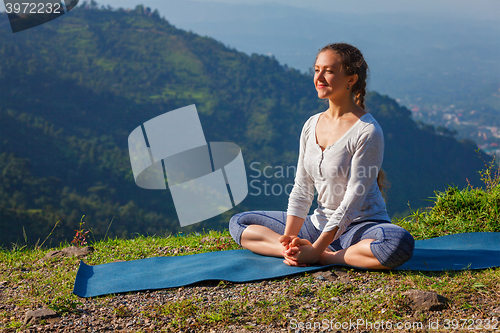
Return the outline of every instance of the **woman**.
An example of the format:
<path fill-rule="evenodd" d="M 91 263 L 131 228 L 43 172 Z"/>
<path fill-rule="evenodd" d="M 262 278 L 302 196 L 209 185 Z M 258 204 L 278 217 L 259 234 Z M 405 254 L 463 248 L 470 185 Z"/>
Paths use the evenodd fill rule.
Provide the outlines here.
<path fill-rule="evenodd" d="M 314 82 L 319 98 L 329 100 L 329 108 L 324 112 L 313 115 L 304 124 L 301 135 L 299 157 L 295 183 L 290 195 L 287 212 L 261 211 L 239 213 L 231 218 L 229 228 L 232 236 L 238 244 L 256 253 L 285 258 L 284 263 L 293 266 L 304 266 L 315 263 L 323 265 L 336 263 L 371 269 L 389 269 L 399 266 L 411 258 L 414 247 L 413 237 L 401 227 L 391 224 L 378 183 L 383 156 L 384 143 L 382 130 L 374 118 L 364 110 L 364 99 L 368 67 L 360 51 L 348 43 L 327 44 L 316 56 Z M 314 196 L 314 187 L 318 193 L 318 206 L 312 215 L 307 215 Z"/>

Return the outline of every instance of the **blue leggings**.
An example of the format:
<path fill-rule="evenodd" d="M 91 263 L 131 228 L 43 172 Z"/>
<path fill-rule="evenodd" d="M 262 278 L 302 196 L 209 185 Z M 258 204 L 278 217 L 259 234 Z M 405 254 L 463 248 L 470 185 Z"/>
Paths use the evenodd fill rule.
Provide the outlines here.
<path fill-rule="evenodd" d="M 347 227 L 346 231 L 336 240 L 328 246 L 332 251 L 336 251 L 347 248 L 364 239 L 375 239 L 370 246 L 372 252 L 382 265 L 389 268 L 394 268 L 400 266 L 412 257 L 414 248 L 414 240 L 408 231 L 387 221 L 382 221 L 378 220 L 353 223 Z M 229 226 L 229 231 L 236 242 L 240 245 L 241 235 L 244 229 L 249 225 L 255 224 L 264 226 L 272 230 L 281 235 L 284 234 L 286 222 L 286 212 L 278 211 L 251 211 L 236 214 L 230 219 Z M 305 220 L 303 225 L 298 235 L 301 238 L 309 240 L 313 244 L 322 232 L 313 225 L 309 215 Z"/>

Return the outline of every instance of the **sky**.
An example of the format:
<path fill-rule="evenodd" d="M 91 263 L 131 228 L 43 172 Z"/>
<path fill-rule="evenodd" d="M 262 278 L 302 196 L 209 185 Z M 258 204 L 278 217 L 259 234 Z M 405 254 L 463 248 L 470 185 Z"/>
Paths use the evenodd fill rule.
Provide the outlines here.
<path fill-rule="evenodd" d="M 409 12 L 422 13 L 448 16 L 463 17 L 473 17 L 477 19 L 497 19 L 500 14 L 500 1 L 496 0 L 413 0 L 359 0 L 343 1 L 321 0 L 310 0 L 306 1 L 302 0 L 231 0 L 199 0 L 205 2 L 245 3 L 249 4 L 266 3 L 279 3 L 285 5 L 300 7 L 322 11 L 327 10 L 334 4 L 335 11 L 358 14 L 380 13 Z M 119 3 L 121 1 L 107 0 L 111 2 Z"/>
<path fill-rule="evenodd" d="M 210 0 L 197 0 L 201 2 L 210 3 L 250 4 L 273 3 L 322 11 L 329 11 L 333 9 L 339 12 L 364 14 L 377 13 L 396 13 L 401 12 L 427 14 L 427 15 L 460 18 L 470 18 L 480 20 L 497 20 L 500 16 L 500 0 L 352 0 L 348 1 L 322 0 Z M 115 8 L 132 8 L 139 4 L 155 8 L 154 4 L 162 0 L 98 0 L 97 3 L 103 5 L 109 5 Z M 5 11 L 4 1 L 0 1 L 0 11 Z M 167 14 L 160 11 L 161 16 Z"/>
<path fill-rule="evenodd" d="M 333 11 L 358 14 L 383 13 L 396 13 L 401 12 L 425 14 L 435 16 L 462 18 L 470 18 L 480 20 L 489 19 L 494 20 L 499 18 L 500 14 L 500 0 L 375 0 L 354 0 L 346 1 L 324 0 L 212 0 L 197 0 L 201 2 L 211 3 L 248 4 L 275 3 L 321 11 Z M 98 0 L 98 4 L 109 5 L 116 8 L 120 7 L 131 8 L 138 4 L 149 6 L 159 1 L 151 0 Z M 162 15 L 166 14 L 159 12 Z"/>

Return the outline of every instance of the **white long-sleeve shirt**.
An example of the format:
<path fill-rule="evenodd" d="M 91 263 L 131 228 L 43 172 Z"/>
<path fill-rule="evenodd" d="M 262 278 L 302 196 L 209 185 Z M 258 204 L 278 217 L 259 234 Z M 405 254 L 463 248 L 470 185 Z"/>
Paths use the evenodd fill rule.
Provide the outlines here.
<path fill-rule="evenodd" d="M 321 113 L 317 113 L 309 118 L 304 125 L 301 133 L 299 157 L 294 186 L 289 197 L 287 214 L 306 219 L 314 197 L 314 188 L 318 193 L 317 201 L 318 206 L 314 211 L 311 221 L 320 231 L 327 232 L 339 227 L 334 240 L 342 234 L 350 223 L 371 220 L 383 220 L 390 221 L 383 198 L 376 181 L 382 163 L 384 150 L 384 139 L 381 127 L 371 114 L 366 113 L 335 143 L 327 147 L 323 151 L 317 142 L 315 128 Z"/>

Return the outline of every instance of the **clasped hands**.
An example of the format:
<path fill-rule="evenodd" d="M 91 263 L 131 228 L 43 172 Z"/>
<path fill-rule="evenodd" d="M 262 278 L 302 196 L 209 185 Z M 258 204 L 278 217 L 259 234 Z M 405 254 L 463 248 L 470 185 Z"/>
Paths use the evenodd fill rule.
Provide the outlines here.
<path fill-rule="evenodd" d="M 302 239 L 297 236 L 290 236 L 284 235 L 279 238 L 279 241 L 282 245 L 282 253 L 285 259 L 283 262 L 290 266 L 305 267 L 315 263 L 319 261 L 320 257 L 323 252 L 323 250 L 315 248 L 311 242 L 305 239 Z"/>

